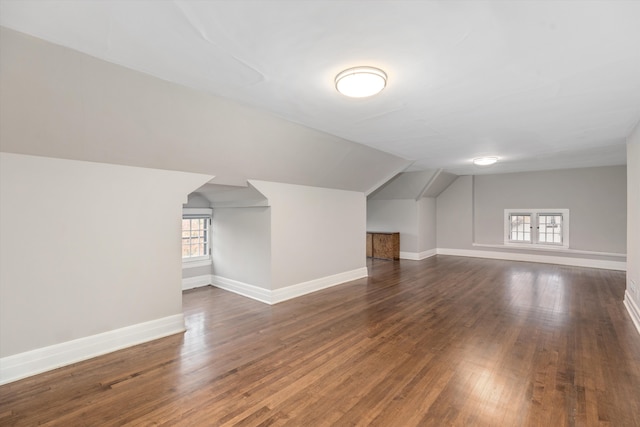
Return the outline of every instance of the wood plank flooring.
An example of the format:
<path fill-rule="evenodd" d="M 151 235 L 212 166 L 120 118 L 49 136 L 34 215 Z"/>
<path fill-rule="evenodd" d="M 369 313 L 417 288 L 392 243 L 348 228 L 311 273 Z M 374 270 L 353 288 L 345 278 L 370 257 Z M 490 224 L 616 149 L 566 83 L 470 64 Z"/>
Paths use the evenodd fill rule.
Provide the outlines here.
<path fill-rule="evenodd" d="M 527 263 L 440 256 L 421 261 L 369 260 L 370 277 L 271 306 L 210 287 L 184 292 L 184 306 L 188 331 L 0 387 L 0 426 L 54 425 L 59 426 L 441 426 L 640 426 L 640 338 L 622 304 L 625 278 L 622 272 Z"/>

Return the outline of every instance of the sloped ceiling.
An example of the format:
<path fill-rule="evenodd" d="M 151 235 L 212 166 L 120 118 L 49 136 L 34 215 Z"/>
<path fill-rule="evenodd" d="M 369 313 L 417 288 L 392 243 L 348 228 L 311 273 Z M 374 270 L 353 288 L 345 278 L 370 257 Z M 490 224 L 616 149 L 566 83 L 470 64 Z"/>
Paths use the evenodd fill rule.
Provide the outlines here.
<path fill-rule="evenodd" d="M 404 199 L 418 199 L 429 183 L 439 172 L 438 170 L 427 170 L 420 171 L 401 173 L 397 175 L 369 196 L 368 199 L 381 200 Z"/>
<path fill-rule="evenodd" d="M 625 163 L 624 141 L 640 116 L 640 1 L 301 1 L 118 1 L 2 0 L 0 14 L 0 24 L 188 87 L 256 106 L 291 121 L 413 161 L 412 170 L 439 169 L 458 174 L 490 173 L 617 164 Z M 388 87 L 377 97 L 357 100 L 344 98 L 334 90 L 334 77 L 340 70 L 357 65 L 374 65 L 389 73 Z M 470 159 L 482 155 L 498 155 L 502 161 L 488 169 L 473 168 Z"/>
<path fill-rule="evenodd" d="M 442 171 L 439 172 L 429 183 L 422 194 L 422 197 L 436 197 L 450 185 L 455 181 L 458 176 L 453 174 Z"/>
<path fill-rule="evenodd" d="M 234 207 L 246 207 L 269 206 L 267 198 L 254 187 L 249 184 L 245 186 L 233 186 L 213 184 L 206 184 L 197 189 L 195 193 L 205 198 L 209 202 L 211 207 L 215 208 Z"/>
<path fill-rule="evenodd" d="M 2 27 L 0 35 L 0 146 L 2 151 L 135 166 L 203 173 L 214 176 L 213 184 L 243 186 L 251 179 L 368 192 L 405 168 L 410 162 L 396 156 L 282 119 L 260 110 L 171 83 L 70 50 Z"/>
<path fill-rule="evenodd" d="M 412 199 L 417 200 L 423 197 L 436 197 L 450 185 L 457 177 L 457 175 L 445 172 L 440 169 L 436 170 L 429 170 L 400 173 L 370 194 L 368 200 L 383 200 Z"/>

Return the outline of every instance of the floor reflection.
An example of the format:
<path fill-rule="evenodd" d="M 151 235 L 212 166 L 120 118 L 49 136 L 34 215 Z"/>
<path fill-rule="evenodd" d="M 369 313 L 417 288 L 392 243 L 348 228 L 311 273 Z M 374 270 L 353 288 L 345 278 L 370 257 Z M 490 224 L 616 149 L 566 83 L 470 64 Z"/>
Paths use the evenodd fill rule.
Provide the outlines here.
<path fill-rule="evenodd" d="M 504 294 L 510 307 L 520 315 L 528 315 L 551 327 L 557 327 L 565 324 L 570 313 L 569 291 L 562 275 L 552 271 L 546 272 L 538 269 L 532 271 L 521 268 L 511 268 L 507 273 L 504 283 Z"/>

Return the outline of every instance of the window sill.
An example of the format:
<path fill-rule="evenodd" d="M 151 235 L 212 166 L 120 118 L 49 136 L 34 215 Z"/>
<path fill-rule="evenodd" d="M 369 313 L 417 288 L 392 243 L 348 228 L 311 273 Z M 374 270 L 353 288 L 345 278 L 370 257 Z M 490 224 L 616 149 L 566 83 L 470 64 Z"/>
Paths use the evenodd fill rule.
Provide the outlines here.
<path fill-rule="evenodd" d="M 578 254 L 598 256 L 604 256 L 626 258 L 626 254 L 624 253 L 596 252 L 598 251 L 579 250 L 563 247 L 559 247 L 536 245 L 501 244 L 487 244 L 473 243 L 472 246 L 477 247 L 492 248 L 501 249 L 522 250 L 537 251 L 550 252 L 572 254 Z"/>
<path fill-rule="evenodd" d="M 210 258 L 205 258 L 207 259 L 187 260 L 183 260 L 182 264 L 182 268 L 185 269 L 195 268 L 200 267 L 208 266 L 212 264 L 212 259 Z"/>
<path fill-rule="evenodd" d="M 542 244 L 509 242 L 501 245 L 487 245 L 490 246 L 495 246 L 499 247 L 519 249 L 530 250 L 536 250 L 557 252 L 570 251 L 569 246 L 546 244 Z"/>

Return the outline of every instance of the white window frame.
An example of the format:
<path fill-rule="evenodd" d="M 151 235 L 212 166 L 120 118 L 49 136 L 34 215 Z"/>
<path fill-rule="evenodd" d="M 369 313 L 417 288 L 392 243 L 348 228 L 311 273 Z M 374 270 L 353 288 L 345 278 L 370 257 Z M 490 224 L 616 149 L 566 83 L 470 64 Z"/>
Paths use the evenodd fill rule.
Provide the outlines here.
<path fill-rule="evenodd" d="M 194 219 L 203 218 L 207 220 L 207 235 L 206 248 L 207 254 L 203 256 L 186 257 L 182 257 L 183 268 L 191 268 L 209 265 L 211 264 L 211 252 L 212 210 L 205 208 L 184 208 L 183 211 L 182 219 Z"/>
<path fill-rule="evenodd" d="M 512 247 L 531 248 L 564 249 L 569 249 L 570 245 L 569 238 L 569 234 L 570 220 L 569 209 L 504 209 L 504 245 Z M 539 242 L 539 232 L 538 217 L 541 215 L 562 215 L 562 243 L 558 243 Z M 531 219 L 531 242 L 513 241 L 510 238 L 510 215 L 530 215 Z"/>

